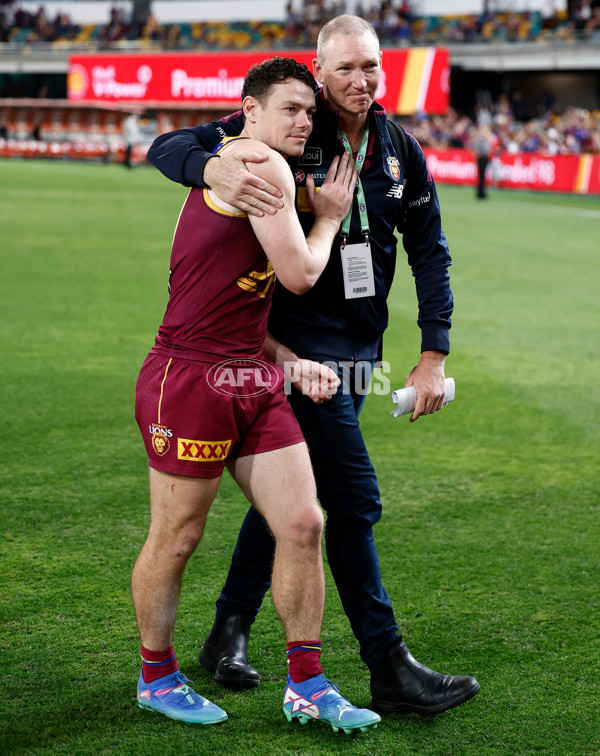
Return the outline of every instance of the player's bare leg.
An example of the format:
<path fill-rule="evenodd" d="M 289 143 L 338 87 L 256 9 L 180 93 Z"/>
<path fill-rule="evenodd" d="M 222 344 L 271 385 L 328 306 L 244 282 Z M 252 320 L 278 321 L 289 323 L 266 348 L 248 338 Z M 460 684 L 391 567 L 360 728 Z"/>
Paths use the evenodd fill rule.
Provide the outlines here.
<path fill-rule="evenodd" d="M 188 560 L 200 542 L 209 509 L 217 492 L 220 479 L 201 479 L 168 474 L 150 469 L 151 523 L 148 536 L 134 568 L 132 578 L 132 591 L 138 626 L 142 643 L 147 649 L 158 650 L 171 646 L 182 575 Z"/>
<path fill-rule="evenodd" d="M 218 489 L 220 479 L 203 479 L 172 475 L 150 469 L 151 524 L 148 537 L 137 560 L 132 576 L 132 592 L 142 647 L 143 668 L 138 683 L 138 702 L 140 707 L 160 712 L 172 718 L 200 724 L 217 723 L 227 718 L 225 712 L 197 694 L 187 684 L 187 679 L 179 670 L 172 646 L 174 627 L 182 576 L 187 563 L 201 539 L 209 509 Z"/>
<path fill-rule="evenodd" d="M 283 624 L 288 644 L 289 676 L 284 695 L 283 710 L 289 722 L 296 718 L 303 724 L 314 718 L 330 723 L 335 731 L 367 730 L 377 725 L 381 718 L 372 711 L 356 708 L 341 696 L 336 685 L 324 677 L 320 663 L 320 633 L 324 602 L 324 580 L 321 549 L 323 517 L 316 499 L 316 490 L 306 443 L 301 443 L 271 452 L 241 458 L 228 465 L 230 471 L 248 498 L 264 516 L 276 541 L 272 581 L 273 602 Z"/>
<path fill-rule="evenodd" d="M 324 602 L 324 580 L 321 549 L 323 515 L 317 503 L 315 486 L 306 445 L 302 443 L 270 452 L 239 458 L 228 465 L 229 470 L 248 498 L 265 518 L 276 541 L 272 581 L 273 602 L 283 624 L 288 642 L 297 640 L 319 638 Z"/>

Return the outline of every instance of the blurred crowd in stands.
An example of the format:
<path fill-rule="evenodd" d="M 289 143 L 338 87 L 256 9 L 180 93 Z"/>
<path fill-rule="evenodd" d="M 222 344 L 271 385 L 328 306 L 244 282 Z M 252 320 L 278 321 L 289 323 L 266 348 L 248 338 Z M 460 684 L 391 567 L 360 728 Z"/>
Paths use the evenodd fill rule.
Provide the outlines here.
<path fill-rule="evenodd" d="M 406 0 L 382 0 L 376 5 L 358 0 L 303 0 L 303 4 L 289 2 L 286 22 L 263 21 L 230 23 L 221 22 L 161 24 L 150 14 L 128 16 L 118 5 L 110 7 L 106 24 L 73 25 L 68 14 L 60 12 L 53 18 L 48 17 L 42 4 L 35 13 L 21 9 L 18 0 L 0 0 L 0 42 L 21 45 L 92 46 L 96 49 L 112 49 L 127 46 L 148 47 L 154 49 L 275 49 L 287 46 L 314 47 L 319 30 L 332 17 L 348 12 L 363 16 L 371 22 L 385 45 L 444 44 L 478 42 L 570 41 L 600 38 L 600 0 L 569 0 L 568 10 L 555 10 L 555 2 L 548 0 L 544 11 L 526 12 L 491 12 L 468 15 L 419 16 L 413 13 L 412 3 Z M 482 2 L 482 8 L 492 4 Z"/>
<path fill-rule="evenodd" d="M 477 140 L 483 138 L 488 142 L 488 155 L 503 152 L 515 153 L 533 152 L 549 155 L 591 153 L 600 155 L 600 112 L 591 112 L 583 108 L 569 107 L 560 115 L 551 107 L 545 110 L 540 106 L 538 114 L 523 102 L 517 92 L 511 98 L 502 95 L 492 107 L 478 107 L 474 118 L 459 114 L 451 108 L 445 116 L 417 116 L 399 119 L 402 124 L 423 146 L 437 149 L 456 148 L 476 149 Z"/>
<path fill-rule="evenodd" d="M 545 3 L 544 10 L 532 12 L 484 12 L 480 14 L 450 14 L 439 16 L 419 16 L 413 13 L 411 2 L 400 0 L 381 0 L 380 5 L 371 6 L 360 1 L 354 3 L 355 9 L 348 8 L 353 4 L 344 0 L 328 3 L 323 0 L 305 0 L 302 12 L 294 12 L 290 2 L 286 30 L 286 43 L 314 46 L 319 29 L 328 19 L 345 12 L 353 12 L 365 18 L 375 27 L 383 44 L 391 45 L 406 44 L 443 44 L 478 42 L 514 42 L 556 40 L 571 41 L 592 36 L 596 31 L 600 37 L 600 0 L 570 0 L 567 11 L 556 10 L 551 0 Z M 482 8 L 494 4 L 482 2 Z"/>

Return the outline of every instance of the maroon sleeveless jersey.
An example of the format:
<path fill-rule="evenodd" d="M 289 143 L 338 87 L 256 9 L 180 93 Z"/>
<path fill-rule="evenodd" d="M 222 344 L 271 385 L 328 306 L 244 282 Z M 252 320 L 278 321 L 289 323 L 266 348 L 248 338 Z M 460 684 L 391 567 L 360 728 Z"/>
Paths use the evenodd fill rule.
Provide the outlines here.
<path fill-rule="evenodd" d="M 180 214 L 173 241 L 169 285 L 170 298 L 152 352 L 166 356 L 211 362 L 225 358 L 261 358 L 271 300 L 275 282 L 275 274 L 254 233 L 246 214 L 231 214 L 214 204 L 205 189 L 192 188 Z"/>

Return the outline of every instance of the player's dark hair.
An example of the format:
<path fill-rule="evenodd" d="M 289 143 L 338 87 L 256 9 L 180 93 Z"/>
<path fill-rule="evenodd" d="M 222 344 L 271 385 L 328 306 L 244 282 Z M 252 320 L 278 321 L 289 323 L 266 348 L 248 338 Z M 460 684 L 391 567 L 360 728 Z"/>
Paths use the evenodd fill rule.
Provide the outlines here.
<path fill-rule="evenodd" d="M 307 67 L 292 58 L 273 57 L 251 67 L 245 77 L 241 95 L 243 101 L 246 96 L 253 96 L 263 105 L 268 97 L 272 86 L 279 83 L 286 83 L 292 80 L 297 80 L 304 83 L 316 92 L 317 86 L 314 77 Z"/>

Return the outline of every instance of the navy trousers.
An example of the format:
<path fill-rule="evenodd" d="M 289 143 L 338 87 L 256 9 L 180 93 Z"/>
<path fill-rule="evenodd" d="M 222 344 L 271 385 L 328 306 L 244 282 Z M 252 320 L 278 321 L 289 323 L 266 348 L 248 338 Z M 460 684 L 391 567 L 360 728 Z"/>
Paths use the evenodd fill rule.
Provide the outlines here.
<path fill-rule="evenodd" d="M 396 640 L 398 628 L 389 598 L 382 584 L 379 563 L 373 535 L 373 525 L 380 520 L 382 510 L 377 481 L 361 432 L 358 418 L 372 370 L 372 362 L 365 361 L 349 366 L 336 365 L 343 384 L 329 402 L 318 405 L 294 389 L 289 398 L 310 450 L 320 503 L 326 512 L 325 539 L 327 558 L 346 614 L 360 646 L 361 656 L 371 671 L 380 665 L 386 651 Z M 274 542 L 262 517 L 254 508 L 250 508 L 242 525 L 225 585 L 217 602 L 217 619 L 223 619 L 235 613 L 257 614 L 270 583 L 274 548 Z M 332 364 L 324 355 L 310 355 L 311 359 Z"/>

